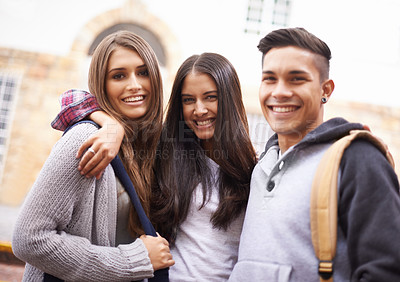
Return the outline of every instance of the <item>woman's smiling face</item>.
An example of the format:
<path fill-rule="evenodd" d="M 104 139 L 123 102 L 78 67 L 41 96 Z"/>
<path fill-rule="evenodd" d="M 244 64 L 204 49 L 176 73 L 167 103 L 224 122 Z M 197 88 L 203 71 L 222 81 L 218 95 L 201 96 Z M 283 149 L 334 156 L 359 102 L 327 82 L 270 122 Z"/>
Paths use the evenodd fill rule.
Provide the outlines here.
<path fill-rule="evenodd" d="M 106 87 L 107 95 L 114 109 L 126 117 L 133 119 L 137 119 L 142 117 L 148 112 L 151 92 L 151 88 L 150 79 L 147 67 L 137 52 L 127 48 L 121 47 L 117 47 L 113 52 L 109 59 L 106 77 Z"/>
<path fill-rule="evenodd" d="M 217 87 L 213 79 L 208 74 L 191 72 L 185 77 L 182 87 L 181 95 L 182 99 L 183 117 L 186 124 L 200 140 L 209 140 L 214 136 L 215 126 L 218 110 L 218 96 Z"/>

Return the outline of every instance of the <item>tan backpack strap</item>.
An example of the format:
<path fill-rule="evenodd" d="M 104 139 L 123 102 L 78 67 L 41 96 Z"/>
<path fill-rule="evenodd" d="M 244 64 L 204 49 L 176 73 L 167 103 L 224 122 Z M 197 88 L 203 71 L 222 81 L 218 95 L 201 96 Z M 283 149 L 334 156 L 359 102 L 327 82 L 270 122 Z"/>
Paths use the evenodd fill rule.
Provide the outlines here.
<path fill-rule="evenodd" d="M 368 131 L 364 130 L 354 130 L 348 135 L 338 140 L 325 152 L 317 169 L 314 178 L 311 194 L 310 213 L 311 235 L 315 253 L 319 261 L 319 267 L 320 281 L 333 281 L 333 261 L 336 251 L 337 229 L 337 185 L 339 168 L 343 153 L 353 140 L 357 138 L 365 138 L 375 145 L 386 157 L 394 168 L 394 162 L 392 157 L 386 146 L 381 140 L 377 138 Z"/>

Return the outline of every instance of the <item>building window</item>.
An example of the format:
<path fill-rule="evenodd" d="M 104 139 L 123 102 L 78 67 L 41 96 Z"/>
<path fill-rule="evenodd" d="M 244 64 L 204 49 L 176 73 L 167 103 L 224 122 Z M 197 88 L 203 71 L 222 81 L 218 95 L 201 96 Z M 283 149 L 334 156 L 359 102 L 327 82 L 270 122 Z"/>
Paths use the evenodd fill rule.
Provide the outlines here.
<path fill-rule="evenodd" d="M 259 35 L 267 32 L 272 29 L 287 27 L 289 23 L 289 19 L 291 4 L 291 0 L 248 0 L 248 4 L 246 22 L 245 33 L 250 33 Z"/>
<path fill-rule="evenodd" d="M 7 151 L 7 146 L 9 138 L 10 132 L 10 127 L 11 127 L 15 104 L 18 86 L 19 86 L 19 76 L 0 72 L 0 183 L 3 174 L 5 159 Z"/>
<path fill-rule="evenodd" d="M 290 8 L 290 0 L 274 0 L 274 5 L 272 17 L 272 25 L 276 27 L 287 27 L 288 25 L 289 16 Z"/>
<path fill-rule="evenodd" d="M 262 22 L 263 14 L 264 0 L 248 0 L 248 4 L 245 33 L 251 33 L 260 34 L 260 31 Z"/>

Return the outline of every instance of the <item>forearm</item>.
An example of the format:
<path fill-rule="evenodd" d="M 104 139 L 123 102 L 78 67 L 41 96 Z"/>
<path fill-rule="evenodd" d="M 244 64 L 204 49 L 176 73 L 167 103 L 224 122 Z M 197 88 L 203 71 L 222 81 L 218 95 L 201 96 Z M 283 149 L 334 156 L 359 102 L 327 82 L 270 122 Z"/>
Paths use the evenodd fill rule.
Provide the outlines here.
<path fill-rule="evenodd" d="M 122 140 L 124 133 L 124 129 L 123 127 L 117 120 L 106 113 L 102 111 L 95 111 L 89 115 L 89 119 L 90 119 L 100 125 L 107 132 L 109 136 L 114 135 L 115 135 L 115 141 L 121 142 L 120 141 Z"/>
<path fill-rule="evenodd" d="M 105 246 L 99 246 L 91 244 L 89 240 L 83 237 L 72 235 L 68 233 L 45 229 L 43 225 L 36 229 L 30 224 L 24 227 L 30 226 L 30 232 L 25 232 L 19 227 L 16 231 L 26 235 L 13 242 L 17 247 L 16 254 L 26 262 L 47 273 L 67 281 L 124 281 L 139 280 L 153 276 L 153 267 L 148 256 L 147 250 L 140 239 L 130 244 L 122 245 L 117 247 Z M 20 250 L 21 246 L 25 246 L 25 250 Z M 29 248 L 29 246 L 34 246 L 34 248 Z"/>
<path fill-rule="evenodd" d="M 151 277 L 153 274 L 153 267 L 148 256 L 147 250 L 140 239 L 130 244 L 122 245 L 116 247 L 92 245 L 86 238 L 72 235 L 68 233 L 62 232 L 57 233 L 44 230 L 38 230 L 38 232 L 28 234 L 31 238 L 20 243 L 28 244 L 35 243 L 35 245 L 24 245 L 27 246 L 35 246 L 35 249 L 26 250 L 24 254 L 24 261 L 47 273 L 66 281 L 127 281 L 138 280 Z M 17 254 L 21 255 L 21 251 Z"/>

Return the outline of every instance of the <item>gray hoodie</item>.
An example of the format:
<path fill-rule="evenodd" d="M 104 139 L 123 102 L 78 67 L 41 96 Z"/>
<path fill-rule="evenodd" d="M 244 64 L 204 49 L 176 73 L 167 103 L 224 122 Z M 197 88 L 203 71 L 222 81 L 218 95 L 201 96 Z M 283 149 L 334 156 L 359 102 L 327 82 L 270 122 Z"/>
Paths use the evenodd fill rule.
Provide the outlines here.
<path fill-rule="evenodd" d="M 240 242 L 238 262 L 235 266 L 229 281 L 319 281 L 318 262 L 312 246 L 310 228 L 310 198 L 311 186 L 315 171 L 324 152 L 335 140 L 347 134 L 350 130 L 363 128 L 360 124 L 349 123 L 342 119 L 336 118 L 326 122 L 311 132 L 301 141 L 280 156 L 276 134 L 267 142 L 266 149 L 252 174 L 251 190 Z M 363 140 L 356 140 L 346 151 L 342 159 L 339 192 L 338 216 L 339 220 L 337 249 L 334 264 L 334 281 L 400 281 L 400 241 L 397 236 L 400 232 L 400 208 L 399 183 L 396 175 L 383 155 L 371 144 Z"/>

